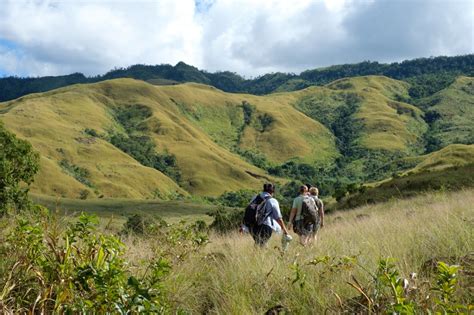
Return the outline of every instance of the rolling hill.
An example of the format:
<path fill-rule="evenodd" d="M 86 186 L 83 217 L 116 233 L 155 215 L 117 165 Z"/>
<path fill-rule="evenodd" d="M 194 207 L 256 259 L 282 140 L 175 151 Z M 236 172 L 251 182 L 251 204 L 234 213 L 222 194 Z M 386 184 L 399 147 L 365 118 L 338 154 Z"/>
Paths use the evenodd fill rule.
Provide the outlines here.
<path fill-rule="evenodd" d="M 366 61 L 354 64 L 345 64 L 307 70 L 299 74 L 285 73 L 270 73 L 251 79 L 246 79 L 236 73 L 228 71 L 220 71 L 211 73 L 181 62 L 173 66 L 168 64 L 154 65 L 139 64 L 124 68 L 111 70 L 105 74 L 92 77 L 86 77 L 80 73 L 74 73 L 69 75 L 28 78 L 11 77 L 0 78 L 0 102 L 14 99 L 30 93 L 43 92 L 78 83 L 91 83 L 120 78 L 132 78 L 145 81 L 153 84 L 164 85 L 192 82 L 210 85 L 227 92 L 236 92 L 260 95 L 277 92 L 300 90 L 313 85 L 322 86 L 336 80 L 348 77 L 375 75 L 385 76 L 399 80 L 404 80 L 411 83 L 410 95 L 416 98 L 428 96 L 444 88 L 452 82 L 456 76 L 462 75 L 469 76 L 474 76 L 474 54 L 449 57 L 444 56 L 425 58 L 420 58 L 387 64 L 376 62 Z"/>
<path fill-rule="evenodd" d="M 426 113 L 426 121 L 430 124 L 429 145 L 430 150 L 436 150 L 453 143 L 470 144 L 474 143 L 474 125 L 473 121 L 474 113 L 474 77 L 468 77 L 460 76 L 448 87 L 421 101 L 419 105 Z"/>
<path fill-rule="evenodd" d="M 467 187 L 474 187 L 474 145 L 452 144 L 440 150 L 428 154 L 415 157 L 407 158 L 403 161 L 402 165 L 415 165 L 414 167 L 396 174 L 392 177 L 378 182 L 368 184 L 361 187 L 339 201 L 339 207 L 344 208 L 352 207 L 389 200 L 395 197 L 410 197 L 426 191 L 444 189 L 458 190 Z"/>
<path fill-rule="evenodd" d="M 413 166 L 421 160 L 414 160 L 424 153 L 426 134 L 436 138 L 442 136 L 430 121 L 426 122 L 427 98 L 414 105 L 408 103 L 410 84 L 381 76 L 366 76 L 340 79 L 323 86 L 313 86 L 299 91 L 275 93 L 262 96 L 247 94 L 226 93 L 211 86 L 194 83 L 155 85 L 132 79 L 117 79 L 88 84 L 77 84 L 43 93 L 31 94 L 12 101 L 0 103 L 0 118 L 7 128 L 21 138 L 27 139 L 41 155 L 41 169 L 32 188 L 34 193 L 72 198 L 100 198 L 171 199 L 186 195 L 217 196 L 225 192 L 243 189 L 258 189 L 262 182 L 271 180 L 283 183 L 289 179 L 277 178 L 271 169 L 289 162 L 318 167 L 321 171 L 330 170 L 327 176 L 339 177 L 342 172 L 347 181 L 363 181 L 383 179 L 394 170 L 384 167 L 400 159 Z M 433 95 L 437 102 L 427 112 L 449 108 L 449 96 L 455 95 L 460 104 L 454 106 L 456 114 L 467 120 L 472 116 L 469 90 L 473 78 L 459 77 L 451 86 Z M 453 125 L 458 126 L 458 120 L 450 119 Z M 469 129 L 468 123 L 459 128 Z"/>

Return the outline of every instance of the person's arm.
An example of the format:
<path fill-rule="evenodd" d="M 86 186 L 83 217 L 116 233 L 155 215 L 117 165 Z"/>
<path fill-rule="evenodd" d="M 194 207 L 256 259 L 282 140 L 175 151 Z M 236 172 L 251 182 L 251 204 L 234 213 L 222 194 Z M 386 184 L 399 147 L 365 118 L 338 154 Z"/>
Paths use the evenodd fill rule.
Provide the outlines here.
<path fill-rule="evenodd" d="M 282 218 L 278 218 L 280 219 L 276 220 L 278 224 L 279 224 L 282 229 L 284 234 L 289 234 L 289 233 L 286 227 Z"/>
<path fill-rule="evenodd" d="M 272 199 L 273 202 L 272 203 L 273 212 L 272 213 L 273 217 L 280 226 L 284 234 L 287 235 L 288 233 L 288 231 L 283 221 L 279 205 L 278 201 L 276 199 Z"/>
<path fill-rule="evenodd" d="M 293 223 L 293 221 L 295 217 L 297 212 L 297 207 L 296 209 L 295 207 L 291 209 L 289 217 L 289 225 L 290 227 Z"/>
<path fill-rule="evenodd" d="M 297 213 L 297 199 L 296 197 L 293 201 L 292 208 L 290 212 L 289 219 L 289 225 L 290 227 L 293 223 L 293 219 L 294 220 Z"/>
<path fill-rule="evenodd" d="M 321 200 L 321 204 L 320 219 L 320 226 L 323 227 L 324 225 L 324 205 L 322 201 Z"/>

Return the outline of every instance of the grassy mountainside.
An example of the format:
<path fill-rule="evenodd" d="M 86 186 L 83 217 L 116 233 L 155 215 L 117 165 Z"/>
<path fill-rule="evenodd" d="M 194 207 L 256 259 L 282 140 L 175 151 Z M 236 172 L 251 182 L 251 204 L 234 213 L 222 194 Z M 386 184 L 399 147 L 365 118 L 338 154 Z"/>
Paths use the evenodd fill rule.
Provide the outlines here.
<path fill-rule="evenodd" d="M 74 198 L 98 198 L 107 197 L 172 199 L 178 195 L 196 194 L 206 196 L 217 196 L 225 192 L 243 189 L 257 189 L 263 181 L 276 179 L 268 174 L 317 183 L 325 188 L 327 194 L 335 194 L 345 184 L 380 180 L 392 174 L 414 166 L 422 160 L 418 156 L 424 152 L 426 137 L 440 137 L 436 133 L 436 122 L 449 121 L 455 133 L 458 128 L 466 141 L 472 129 L 467 121 L 471 114 L 471 92 L 472 78 L 460 77 L 449 88 L 435 94 L 437 102 L 432 101 L 427 113 L 423 112 L 429 99 L 422 99 L 416 107 L 407 103 L 410 87 L 408 83 L 379 76 L 367 76 L 341 79 L 321 87 L 310 87 L 300 91 L 276 93 L 263 96 L 227 93 L 210 86 L 193 83 L 157 86 L 133 79 L 117 79 L 92 84 L 76 85 L 44 93 L 34 94 L 0 104 L 0 117 L 8 128 L 22 138 L 28 139 L 41 154 L 41 171 L 33 188 L 36 193 Z M 434 123 L 427 118 L 433 110 L 445 113 Z M 456 105 L 449 106 L 449 99 Z M 313 174 L 309 179 L 306 172 Z"/>
<path fill-rule="evenodd" d="M 379 178 L 387 175 L 376 171 L 382 166 L 400 157 L 419 154 L 424 151 L 423 136 L 427 129 L 427 125 L 423 119 L 423 112 L 414 106 L 401 101 L 407 98 L 409 85 L 403 82 L 379 76 L 362 77 L 341 79 L 325 86 L 308 88 L 300 99 L 295 103 L 295 107 L 309 116 L 327 126 L 337 138 L 337 147 L 344 157 L 340 163 L 340 169 L 344 170 L 344 175 L 352 179 L 365 180 Z"/>
<path fill-rule="evenodd" d="M 230 150 L 250 150 L 264 155 L 270 162 L 279 163 L 295 158 L 314 163 L 325 163 L 333 160 L 338 156 L 332 133 L 320 123 L 309 118 L 294 109 L 291 105 L 296 99 L 298 94 L 294 93 L 286 93 L 269 95 L 264 97 L 244 94 L 231 94 L 223 92 L 211 87 L 194 84 L 187 84 L 174 86 L 158 88 L 164 102 L 172 101 L 189 120 L 208 134 L 217 144 Z M 315 147 L 321 147 L 321 154 L 315 155 Z"/>
<path fill-rule="evenodd" d="M 424 191 L 445 189 L 456 190 L 465 187 L 474 187 L 474 145 L 453 144 L 435 152 L 417 157 L 408 158 L 401 162 L 402 165 L 416 165 L 413 167 L 403 172 L 397 174 L 393 177 L 379 182 L 362 186 L 356 191 L 340 200 L 339 206 L 343 208 L 352 207 L 365 204 L 389 200 L 393 198 L 406 197 L 416 195 Z"/>
<path fill-rule="evenodd" d="M 103 195 L 110 197 L 151 198 L 155 194 L 159 194 L 166 198 L 177 193 L 186 194 L 184 190 L 179 187 L 169 178 L 157 170 L 145 167 L 104 139 L 90 136 L 84 132 L 85 128 L 90 128 L 104 134 L 109 129 L 119 129 L 108 107 L 96 98 L 101 96 L 83 86 L 73 86 L 44 94 L 32 95 L 3 105 L 4 112 L 2 120 L 7 128 L 16 133 L 18 137 L 27 139 L 41 155 L 41 169 L 36 178 L 33 190 L 39 193 L 77 198 L 87 190 L 90 196 L 99 197 Z"/>
<path fill-rule="evenodd" d="M 293 109 L 288 103 L 295 98 L 284 96 L 261 97 L 227 94 L 207 86 L 188 84 L 177 86 L 156 87 L 143 82 L 129 79 L 120 79 L 89 85 L 77 85 L 41 94 L 31 95 L 2 105 L 2 119 L 7 127 L 22 138 L 27 138 L 42 155 L 42 169 L 33 188 L 34 192 L 76 198 L 86 190 L 93 197 L 167 198 L 188 192 L 204 195 L 218 195 L 225 191 L 259 187 L 261 182 L 269 178 L 262 170 L 244 161 L 237 154 L 230 152 L 238 148 L 250 148 L 265 155 L 271 161 L 280 162 L 296 157 L 313 162 L 332 160 L 337 156 L 333 137 L 325 127 Z M 110 143 L 112 135 L 121 135 L 123 139 L 150 138 L 156 146 L 156 151 L 175 157 L 177 166 L 181 174 L 180 187 L 168 177 L 155 169 L 141 165 L 134 159 Z M 315 157 L 311 148 L 317 145 L 325 148 L 326 153 Z M 248 104 L 251 109 L 245 119 L 243 104 Z"/>
<path fill-rule="evenodd" d="M 242 161 L 236 156 L 216 145 L 205 133 L 185 119 L 171 101 L 155 87 L 140 81 L 124 79 L 111 82 L 106 81 L 95 85 L 76 85 L 47 93 L 29 96 L 16 101 L 4 104 L 5 112 L 2 118 L 6 126 L 20 137 L 27 138 L 42 155 L 42 170 L 32 191 L 48 194 L 57 194 L 69 197 L 77 197 L 82 189 L 89 189 L 97 191 L 96 195 L 103 195 L 107 197 L 154 198 L 165 198 L 172 194 L 186 194 L 185 189 L 192 192 L 212 195 L 242 187 L 255 187 L 262 180 L 256 176 L 264 175 L 262 171 Z M 142 135 L 149 135 L 155 141 L 158 152 L 168 152 L 176 156 L 178 166 L 182 173 L 183 189 L 162 173 L 152 168 L 143 166 L 107 141 L 111 134 L 126 134 L 129 126 L 117 119 L 119 112 L 137 107 L 151 109 L 151 117 L 143 117 L 138 121 L 131 121 Z M 85 173 L 89 184 L 80 181 L 74 173 L 78 168 L 80 173 Z M 99 136 L 91 136 L 85 132 L 87 127 Z"/>
<path fill-rule="evenodd" d="M 429 150 L 435 150 L 441 148 L 449 144 L 455 143 L 470 144 L 474 143 L 474 78 L 460 76 L 448 87 L 427 98 L 423 99 L 420 103 L 420 107 L 426 111 L 426 119 L 430 126 L 430 133 L 428 134 Z"/>

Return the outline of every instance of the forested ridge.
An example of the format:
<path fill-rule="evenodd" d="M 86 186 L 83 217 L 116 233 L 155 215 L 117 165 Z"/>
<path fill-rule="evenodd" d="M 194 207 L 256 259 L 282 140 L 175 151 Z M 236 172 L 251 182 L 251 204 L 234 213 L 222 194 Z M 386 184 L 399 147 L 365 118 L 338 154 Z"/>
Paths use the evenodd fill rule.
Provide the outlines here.
<path fill-rule="evenodd" d="M 312 85 L 324 85 L 340 78 L 370 75 L 383 75 L 395 79 L 407 81 L 411 84 L 410 96 L 415 99 L 431 95 L 452 83 L 458 75 L 474 76 L 474 54 L 459 56 L 450 57 L 442 56 L 438 57 L 422 58 L 387 64 L 369 61 L 352 64 L 345 64 L 303 71 L 299 74 L 275 72 L 267 74 L 250 79 L 246 79 L 235 72 L 221 71 L 211 73 L 181 62 L 173 66 L 168 64 L 154 65 L 144 65 L 140 64 L 112 70 L 103 75 L 92 77 L 87 77 L 80 73 L 60 76 L 34 77 L 24 78 L 11 76 L 0 79 L 0 101 L 5 101 L 17 98 L 27 94 L 46 91 L 78 83 L 90 83 L 119 78 L 132 78 L 147 81 L 154 84 L 165 85 L 186 82 L 195 82 L 214 86 L 226 92 L 240 92 L 260 95 L 274 92 L 299 90 Z"/>

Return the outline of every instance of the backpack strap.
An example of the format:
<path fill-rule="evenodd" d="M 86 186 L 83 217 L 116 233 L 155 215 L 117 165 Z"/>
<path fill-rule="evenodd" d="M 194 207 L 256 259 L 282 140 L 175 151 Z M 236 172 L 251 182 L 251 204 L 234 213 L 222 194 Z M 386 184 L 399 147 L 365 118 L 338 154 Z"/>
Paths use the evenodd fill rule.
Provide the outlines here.
<path fill-rule="evenodd" d="M 270 216 L 271 212 L 270 210 L 268 213 L 266 211 L 267 201 L 273 198 L 271 195 L 267 195 L 269 196 L 266 196 L 262 202 L 262 203 L 259 204 L 258 208 L 259 208 L 263 207 L 265 212 L 264 212 L 265 214 L 261 222 L 265 222 L 266 219 Z"/>

